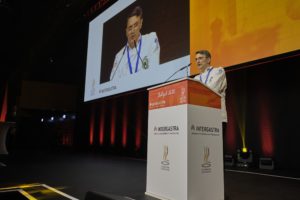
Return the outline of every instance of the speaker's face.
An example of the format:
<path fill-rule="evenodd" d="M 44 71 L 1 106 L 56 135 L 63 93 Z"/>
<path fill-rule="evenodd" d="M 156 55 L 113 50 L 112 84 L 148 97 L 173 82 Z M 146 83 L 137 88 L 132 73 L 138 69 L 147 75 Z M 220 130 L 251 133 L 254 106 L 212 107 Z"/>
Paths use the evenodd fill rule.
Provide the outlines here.
<path fill-rule="evenodd" d="M 139 42 L 138 41 L 140 35 L 140 31 L 142 27 L 142 24 L 143 20 L 138 16 L 133 16 L 129 18 L 128 18 L 126 30 L 126 34 L 128 41 L 129 45 L 132 47 L 133 47 L 135 42 Z"/>

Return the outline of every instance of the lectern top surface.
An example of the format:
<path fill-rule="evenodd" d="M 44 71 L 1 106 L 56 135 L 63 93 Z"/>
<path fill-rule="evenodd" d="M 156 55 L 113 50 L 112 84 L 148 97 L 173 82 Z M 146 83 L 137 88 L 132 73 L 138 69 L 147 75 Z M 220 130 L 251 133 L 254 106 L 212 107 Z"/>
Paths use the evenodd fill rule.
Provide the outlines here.
<path fill-rule="evenodd" d="M 221 95 L 217 92 L 211 88 L 199 81 L 192 78 L 186 77 L 184 78 L 183 78 L 175 80 L 168 82 L 152 87 L 151 87 L 147 89 L 148 91 L 158 88 L 173 84 L 179 82 L 187 80 L 189 81 L 193 81 L 198 83 L 207 88 L 216 94 L 221 97 Z"/>

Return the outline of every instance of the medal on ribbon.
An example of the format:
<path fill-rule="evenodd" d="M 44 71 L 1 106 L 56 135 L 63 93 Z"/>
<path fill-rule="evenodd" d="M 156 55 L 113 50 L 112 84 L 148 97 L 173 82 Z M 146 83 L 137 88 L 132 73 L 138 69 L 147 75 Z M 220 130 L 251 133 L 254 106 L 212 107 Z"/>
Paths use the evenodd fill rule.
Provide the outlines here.
<path fill-rule="evenodd" d="M 148 69 L 149 67 L 149 60 L 147 56 L 145 56 L 142 61 L 143 62 L 142 65 L 143 69 Z"/>

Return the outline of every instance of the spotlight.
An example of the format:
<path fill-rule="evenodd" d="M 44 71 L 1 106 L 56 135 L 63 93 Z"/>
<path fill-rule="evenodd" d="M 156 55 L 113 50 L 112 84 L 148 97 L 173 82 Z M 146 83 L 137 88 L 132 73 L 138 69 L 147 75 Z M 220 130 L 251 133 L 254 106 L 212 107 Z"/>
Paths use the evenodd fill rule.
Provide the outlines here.
<path fill-rule="evenodd" d="M 237 151 L 237 166 L 239 167 L 243 167 L 248 168 L 253 162 L 253 154 L 251 150 L 247 150 L 247 148 L 243 148 L 242 151 L 239 149 Z"/>
<path fill-rule="evenodd" d="M 54 121 L 54 117 L 53 116 L 49 119 L 52 121 Z"/>
<path fill-rule="evenodd" d="M 64 119 L 66 119 L 66 115 L 64 113 L 62 117 Z"/>
<path fill-rule="evenodd" d="M 41 118 L 41 122 L 44 122 L 44 118 Z"/>

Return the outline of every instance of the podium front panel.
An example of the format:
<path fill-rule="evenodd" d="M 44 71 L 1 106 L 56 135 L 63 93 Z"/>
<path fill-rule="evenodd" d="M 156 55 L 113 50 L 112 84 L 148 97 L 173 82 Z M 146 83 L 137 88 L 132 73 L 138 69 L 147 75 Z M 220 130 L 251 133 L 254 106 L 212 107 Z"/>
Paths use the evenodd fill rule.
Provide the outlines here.
<path fill-rule="evenodd" d="M 169 200 L 224 200 L 224 195 L 222 136 L 221 107 L 221 100 L 220 96 L 205 86 L 195 81 L 187 80 L 180 80 L 176 82 L 151 89 L 149 93 L 148 139 L 147 176 L 146 194 L 162 199 Z"/>
<path fill-rule="evenodd" d="M 182 105 L 152 110 L 149 112 L 149 116 L 148 131 L 148 146 L 147 169 L 147 193 L 153 196 L 156 196 L 163 199 L 186 199 L 187 195 L 187 141 L 186 132 L 187 134 L 187 104 Z"/>

